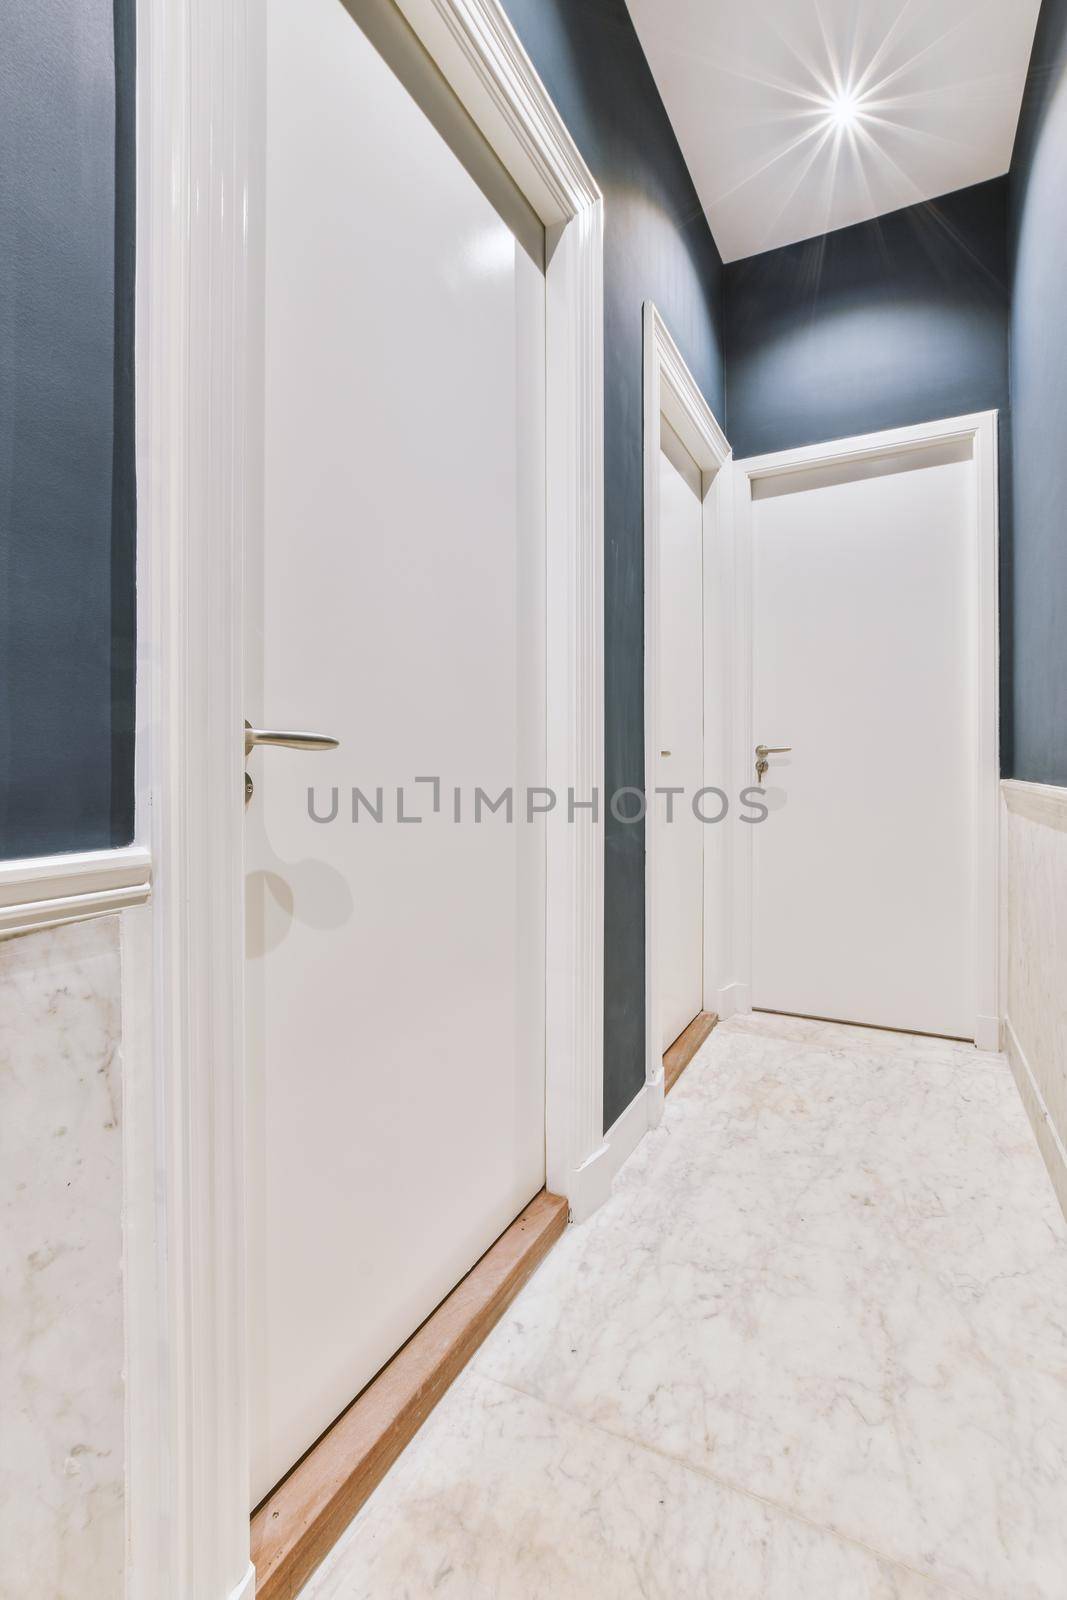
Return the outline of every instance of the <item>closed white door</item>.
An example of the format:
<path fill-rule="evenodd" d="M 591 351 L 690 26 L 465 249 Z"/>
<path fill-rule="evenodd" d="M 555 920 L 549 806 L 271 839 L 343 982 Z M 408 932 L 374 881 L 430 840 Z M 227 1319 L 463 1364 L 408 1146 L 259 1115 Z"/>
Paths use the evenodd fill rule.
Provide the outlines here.
<path fill-rule="evenodd" d="M 969 443 L 923 449 L 844 467 L 820 467 L 755 481 L 752 523 L 754 676 L 751 745 L 791 746 L 789 753 L 768 756 L 767 820 L 754 827 L 753 1004 L 759 1008 L 973 1039 L 977 1012 L 975 985 L 977 547 L 975 494 Z"/>
<path fill-rule="evenodd" d="M 703 828 L 691 804 L 703 781 L 703 625 L 702 486 L 700 470 L 667 423 L 663 421 L 659 462 L 659 620 L 658 722 L 661 745 L 657 767 L 657 787 L 683 792 L 657 796 L 658 948 L 662 1045 L 666 1050 L 702 1009 L 703 927 Z"/>
<path fill-rule="evenodd" d="M 257 748 L 248 759 L 255 789 L 247 814 L 252 1499 L 258 1501 L 378 1371 L 544 1183 L 544 832 L 522 816 L 521 787 L 544 782 L 544 274 L 338 0 L 268 0 L 263 341 L 264 457 L 262 530 L 250 530 L 247 582 L 247 716 L 255 727 L 320 731 L 341 741 L 327 754 Z M 476 786 L 494 800 L 513 787 L 517 815 L 473 809 Z"/>

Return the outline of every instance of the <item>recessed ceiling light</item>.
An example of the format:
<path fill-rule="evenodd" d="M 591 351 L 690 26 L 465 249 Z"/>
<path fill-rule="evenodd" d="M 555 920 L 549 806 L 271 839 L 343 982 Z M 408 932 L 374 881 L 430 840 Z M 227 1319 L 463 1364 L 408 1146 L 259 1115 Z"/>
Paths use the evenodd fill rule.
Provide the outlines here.
<path fill-rule="evenodd" d="M 831 123 L 838 129 L 843 131 L 855 127 L 859 118 L 860 102 L 855 92 L 850 89 L 845 89 L 836 94 L 827 101 L 827 108 Z"/>

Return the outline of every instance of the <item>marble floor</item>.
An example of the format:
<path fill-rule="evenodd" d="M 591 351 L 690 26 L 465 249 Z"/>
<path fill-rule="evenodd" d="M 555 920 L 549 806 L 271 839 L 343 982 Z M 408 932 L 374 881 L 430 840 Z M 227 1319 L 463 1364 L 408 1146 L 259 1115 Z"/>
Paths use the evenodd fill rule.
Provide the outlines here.
<path fill-rule="evenodd" d="M 664 1120 L 620 1172 L 612 1199 L 585 1225 L 568 1232 L 306 1588 L 300 1600 L 698 1600 L 1064 1600 L 1067 1595 L 1067 1231 L 1004 1059 L 950 1043 L 774 1016 L 731 1019 L 713 1033 L 668 1100 Z"/>

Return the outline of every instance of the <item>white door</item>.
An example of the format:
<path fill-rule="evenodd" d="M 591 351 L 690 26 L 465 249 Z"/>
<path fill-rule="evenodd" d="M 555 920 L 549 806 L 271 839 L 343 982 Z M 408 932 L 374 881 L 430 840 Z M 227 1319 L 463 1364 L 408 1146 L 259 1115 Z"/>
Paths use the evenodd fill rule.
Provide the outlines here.
<path fill-rule="evenodd" d="M 976 681 L 977 553 L 975 493 L 969 442 L 962 446 L 928 448 L 839 468 L 823 466 L 754 481 L 752 513 L 753 745 L 790 746 L 790 753 L 768 756 L 768 820 L 754 827 L 753 1004 L 758 1008 L 951 1036 L 975 1037 L 975 912 L 978 685 Z"/>
<path fill-rule="evenodd" d="M 259 1500 L 395 1352 L 544 1183 L 544 832 L 523 819 L 519 788 L 544 783 L 544 277 L 492 205 L 338 0 L 269 0 L 266 78 L 263 529 L 250 532 L 247 580 L 247 716 L 255 727 L 309 729 L 341 740 L 328 754 L 257 748 L 247 763 L 256 787 L 247 816 L 252 1499 Z M 476 785 L 493 800 L 514 787 L 516 816 L 472 808 Z"/>
<path fill-rule="evenodd" d="M 659 619 L 658 722 L 661 746 L 657 769 L 657 787 L 681 789 L 680 795 L 658 797 L 658 951 L 662 1044 L 664 1051 L 702 1010 L 703 925 L 703 826 L 693 811 L 692 799 L 703 784 L 703 615 L 702 486 L 700 469 L 664 420 L 659 461 Z"/>

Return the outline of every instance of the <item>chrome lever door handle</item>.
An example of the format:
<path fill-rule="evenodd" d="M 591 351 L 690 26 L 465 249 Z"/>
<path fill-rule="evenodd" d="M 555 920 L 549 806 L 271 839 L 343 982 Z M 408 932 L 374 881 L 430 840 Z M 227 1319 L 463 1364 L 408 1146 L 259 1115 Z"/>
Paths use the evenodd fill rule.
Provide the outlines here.
<path fill-rule="evenodd" d="M 339 740 L 330 736 L 311 733 L 265 730 L 254 729 L 246 720 L 244 736 L 246 757 L 259 745 L 309 751 L 323 751 L 339 747 Z"/>
<path fill-rule="evenodd" d="M 793 747 L 769 747 L 763 744 L 758 744 L 754 750 L 757 758 L 755 767 L 757 783 L 762 783 L 763 778 L 768 770 L 769 765 L 768 758 L 770 754 L 783 753 L 790 753 Z"/>

